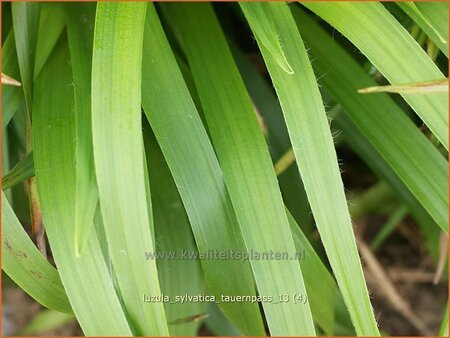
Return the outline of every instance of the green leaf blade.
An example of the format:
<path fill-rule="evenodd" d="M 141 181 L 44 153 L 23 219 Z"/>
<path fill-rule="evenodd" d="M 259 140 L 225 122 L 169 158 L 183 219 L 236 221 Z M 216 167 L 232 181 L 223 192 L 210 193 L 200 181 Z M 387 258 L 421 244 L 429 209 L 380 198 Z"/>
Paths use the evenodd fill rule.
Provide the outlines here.
<path fill-rule="evenodd" d="M 324 19 L 350 40 L 379 70 L 392 84 L 400 84 L 442 79 L 446 79 L 438 68 L 408 33 L 380 3 L 357 3 L 343 2 L 330 4 L 324 3 L 310 3 L 303 3 L 303 5 Z M 402 96 L 416 112 L 446 149 L 448 149 L 448 94 L 439 93 L 430 95 L 403 94 Z"/>
<path fill-rule="evenodd" d="M 57 329 L 76 320 L 73 314 L 68 314 L 54 311 L 50 310 L 43 310 L 38 312 L 35 316 L 15 333 L 16 336 L 30 336 L 37 335 Z"/>
<path fill-rule="evenodd" d="M 143 62 L 142 105 L 172 174 L 188 215 L 199 252 L 205 253 L 209 250 L 224 251 L 230 250 L 243 251 L 245 247 L 223 179 L 222 172 L 207 134 L 178 67 L 174 56 L 165 36 L 153 5 L 148 5 L 144 44 L 154 48 L 144 48 Z M 252 274 L 248 262 L 225 260 L 216 261 L 202 260 L 202 265 L 210 292 L 219 299 L 223 295 L 256 295 Z M 245 335 L 265 335 L 260 313 L 257 304 L 245 303 L 222 303 L 218 305 L 224 313 Z M 230 278 L 230 276 L 239 276 L 239 278 Z"/>
<path fill-rule="evenodd" d="M 4 129 L 9 123 L 18 109 L 20 102 L 23 98 L 23 89 L 15 86 L 1 85 L 2 89 L 2 128 Z M 20 78 L 20 73 L 15 42 L 14 33 L 12 30 L 8 35 L 2 47 L 2 72 L 15 79 Z"/>
<path fill-rule="evenodd" d="M 281 196 L 268 150 L 251 103 L 220 27 L 210 5 L 186 5 L 164 6 L 166 16 L 170 17 L 175 31 L 186 52 L 205 115 L 223 172 L 225 181 L 240 224 L 245 244 L 248 252 L 284 252 L 294 254 L 295 248 Z M 272 297 L 275 301 L 262 303 L 271 335 L 314 335 L 315 331 L 309 304 L 300 305 L 292 301 L 280 304 L 276 301 L 280 294 L 305 294 L 304 282 L 298 262 L 291 260 L 250 260 L 259 294 Z M 279 67 L 289 74 L 284 67 Z"/>
<path fill-rule="evenodd" d="M 377 84 L 358 63 L 315 22 L 299 8 L 294 8 L 294 12 L 297 19 L 299 28 L 316 61 L 313 65 L 325 88 L 345 109 L 345 113 L 360 129 L 371 143 L 415 196 L 443 230 L 447 232 L 447 212 L 448 208 L 447 183 L 447 164 L 444 158 L 432 144 L 403 112 L 387 94 L 362 95 L 357 93 L 358 88 L 369 87 Z"/>
<path fill-rule="evenodd" d="M 66 9 L 68 20 L 68 39 L 71 56 L 75 98 L 76 122 L 76 198 L 75 229 L 75 249 L 77 254 L 79 254 L 87 242 L 92 225 L 98 200 L 98 195 L 95 176 L 92 142 L 91 103 L 91 78 L 93 35 L 93 25 L 95 14 L 95 8 L 91 6 L 86 6 L 80 7 L 80 3 L 75 5 L 67 5 Z"/>
<path fill-rule="evenodd" d="M 148 156 L 148 167 L 152 193 L 152 200 L 155 229 L 155 237 L 157 241 L 156 252 L 163 254 L 175 252 L 178 256 L 184 252 L 198 252 L 195 244 L 190 225 L 175 183 L 172 178 L 168 167 L 153 135 L 149 136 L 150 131 L 147 127 L 144 135 L 145 145 Z M 186 294 L 197 295 L 205 293 L 206 288 L 199 260 L 174 260 L 168 258 L 157 260 L 159 277 L 163 294 L 168 295 L 173 299 L 177 296 Z M 169 323 L 181 318 L 185 318 L 205 312 L 207 304 L 198 302 L 187 302 L 182 304 L 174 304 L 168 303 L 164 304 L 167 318 Z M 169 325 L 170 336 L 195 336 L 202 321 L 196 321 L 175 325 Z"/>
<path fill-rule="evenodd" d="M 143 294 L 157 296 L 161 293 L 157 276 L 156 262 L 145 261 L 145 251 L 154 250 L 145 189 L 144 157 L 141 124 L 141 71 L 142 49 L 146 3 L 98 3 L 96 16 L 92 68 L 92 121 L 94 156 L 100 204 L 113 265 L 117 274 L 119 287 L 125 304 L 127 314 L 137 335 L 167 335 L 168 331 L 162 303 L 143 303 Z"/>
<path fill-rule="evenodd" d="M 432 40 L 444 54 L 448 57 L 448 4 L 441 2 L 427 2 L 423 3 L 419 2 L 397 2 L 396 4 L 416 22 L 419 26 Z"/>
<path fill-rule="evenodd" d="M 326 267 L 309 242 L 307 238 L 288 210 L 286 209 L 289 223 L 297 252 L 304 252 L 304 258 L 299 260 L 305 282 L 305 285 L 311 305 L 312 314 L 314 318 L 324 331 L 326 335 L 333 335 L 335 326 L 334 309 L 336 286 L 335 280 Z"/>
<path fill-rule="evenodd" d="M 75 256 L 73 233 L 74 222 L 73 221 L 75 193 L 75 131 L 74 98 L 69 60 L 69 52 L 64 40 L 61 40 L 35 82 L 33 106 L 35 117 L 32 128 L 33 142 L 33 157 L 35 165 L 36 183 L 46 230 L 54 258 L 64 286 L 77 319 L 86 335 L 131 335 L 130 328 L 113 286 L 95 233 L 93 232 L 85 250 L 79 257 Z M 106 312 L 98 312 L 99 308 L 109 310 Z"/>
<path fill-rule="evenodd" d="M 297 252 L 304 252 L 304 259 L 299 259 L 311 308 L 314 320 L 327 335 L 334 335 L 334 309 L 336 285 L 334 279 L 308 241 L 305 232 L 310 230 L 307 225 L 311 218 L 309 206 L 303 206 L 307 201 L 296 165 L 293 165 L 278 178 L 284 201 L 293 239 Z M 277 98 L 270 85 L 251 63 L 247 56 L 237 48 L 233 48 L 234 57 L 240 68 L 240 72 L 253 101 L 265 119 L 269 133 L 269 146 L 274 158 L 282 156 L 284 150 L 290 148 L 292 153 L 288 132 L 285 126 L 282 112 Z M 297 223 L 289 210 L 289 206 L 293 208 L 294 212 L 303 211 L 298 217 L 301 228 Z M 321 283 L 317 283 L 319 279 Z"/>
<path fill-rule="evenodd" d="M 66 24 L 66 17 L 64 11 L 63 5 L 59 3 L 43 3 L 41 4 L 39 24 L 36 41 L 36 53 L 34 63 L 34 79 L 37 77 L 52 51 Z"/>
<path fill-rule="evenodd" d="M 258 34 L 255 34 L 282 106 L 293 148 L 315 220 L 336 279 L 342 293 L 358 335 L 379 335 L 369 298 L 356 245 L 330 129 L 311 65 L 294 21 L 286 4 L 272 4 L 240 3 L 252 30 L 258 30 L 263 23 L 256 20 L 252 13 L 252 6 L 265 6 L 267 11 L 271 11 L 278 36 L 284 46 L 286 56 L 294 70 L 292 75 L 281 72 L 270 54 L 258 40 Z"/>
<path fill-rule="evenodd" d="M 34 3 L 18 2 L 13 4 L 12 5 L 12 14 L 13 20 L 15 41 L 20 72 L 22 85 L 28 112 L 31 116 L 32 97 L 34 72 L 35 57 L 36 53 L 37 37 L 39 25 L 40 11 L 41 3 Z"/>
<path fill-rule="evenodd" d="M 2 190 L 6 190 L 16 185 L 25 181 L 25 180 L 34 176 L 34 169 L 33 156 L 32 152 L 28 152 L 26 156 L 3 177 L 2 178 Z"/>
<path fill-rule="evenodd" d="M 9 277 L 32 297 L 47 308 L 66 313 L 72 313 L 72 309 L 56 269 L 48 263 L 25 232 L 10 205 L 3 192 L 2 194 L 2 269 L 7 273 Z"/>

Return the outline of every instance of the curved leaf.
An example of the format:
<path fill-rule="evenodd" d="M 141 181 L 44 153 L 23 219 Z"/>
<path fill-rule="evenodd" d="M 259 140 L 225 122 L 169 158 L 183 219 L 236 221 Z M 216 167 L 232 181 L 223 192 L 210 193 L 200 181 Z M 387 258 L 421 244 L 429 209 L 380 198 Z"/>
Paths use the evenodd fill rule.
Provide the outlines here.
<path fill-rule="evenodd" d="M 154 250 L 149 213 L 146 196 L 143 145 L 141 123 L 141 71 L 142 49 L 146 3 L 115 3 L 99 2 L 97 6 L 95 25 L 93 58 L 92 63 L 92 128 L 95 166 L 101 210 L 112 261 L 129 320 L 137 335 L 169 335 L 162 302 L 143 303 L 143 295 L 157 296 L 161 294 L 157 275 L 156 262 L 144 260 L 145 252 Z"/>
<path fill-rule="evenodd" d="M 178 4 L 164 6 L 164 11 L 186 53 L 215 148 L 224 174 L 224 178 L 240 225 L 247 251 L 261 253 L 274 251 L 292 254 L 296 251 L 270 156 L 249 97 L 217 20 L 211 6 L 204 4 Z M 271 296 L 275 301 L 281 294 L 296 295 L 305 295 L 306 292 L 299 264 L 293 260 L 272 260 L 250 260 L 257 287 L 260 295 Z M 291 300 L 287 302 L 261 302 L 271 335 L 314 335 L 315 331 L 309 304 L 300 305 Z M 275 33 L 271 30 L 265 30 L 260 34 L 267 38 Z M 269 13 L 262 11 L 256 16 Z"/>
<path fill-rule="evenodd" d="M 74 221 L 73 216 L 75 212 L 75 131 L 74 98 L 69 60 L 69 52 L 64 40 L 61 40 L 35 82 L 33 108 L 35 115 L 32 128 L 33 142 L 33 155 L 35 166 L 37 188 L 41 204 L 43 216 L 50 245 L 64 286 L 77 319 L 86 335 L 131 335 L 131 331 L 110 278 L 95 232 L 92 232 L 86 248 L 79 257 L 75 257 L 74 238 Z M 99 311 L 99 309 L 108 309 L 108 311 Z"/>
<path fill-rule="evenodd" d="M 81 252 L 88 239 L 98 201 L 98 194 L 96 185 L 92 143 L 91 106 L 91 78 L 93 35 L 93 26 L 96 9 L 89 4 L 68 4 L 66 8 L 68 20 L 67 26 L 69 47 L 71 55 L 75 100 L 76 118 L 76 187 L 75 240 L 75 248 L 77 255 Z"/>
<path fill-rule="evenodd" d="M 442 73 L 417 43 L 400 24 L 394 18 L 381 3 L 357 2 L 345 2 L 327 3 L 310 2 L 302 4 L 324 19 L 345 36 L 365 55 L 392 84 L 410 83 L 433 80 L 445 79 Z M 401 94 L 403 97 L 421 118 L 446 149 L 448 149 L 448 94 L 441 93 L 429 95 Z"/>
<path fill-rule="evenodd" d="M 300 35 L 287 5 L 280 3 L 239 3 L 253 31 L 257 31 L 267 23 L 258 21 L 252 13 L 254 7 L 261 7 L 272 13 L 273 26 L 285 49 L 285 53 L 294 71 L 292 75 L 280 71 L 273 58 L 255 34 L 281 104 L 299 169 L 317 226 L 327 255 L 358 335 L 379 335 L 369 298 L 356 245 L 330 128 L 313 71 Z"/>
<path fill-rule="evenodd" d="M 142 105 L 172 174 L 188 215 L 199 252 L 205 253 L 209 250 L 224 251 L 230 250 L 242 252 L 245 248 L 236 218 L 224 183 L 221 169 L 202 123 L 163 31 L 153 5 L 148 5 L 144 44 L 154 48 L 144 48 L 142 79 Z M 255 291 L 250 266 L 247 262 L 232 260 L 201 260 L 202 265 L 210 292 L 220 300 L 221 295 L 255 295 Z M 260 313 L 257 304 L 228 302 L 219 304 L 222 311 L 245 335 L 265 335 Z"/>
<path fill-rule="evenodd" d="M 24 230 L 7 200 L 3 192 L 2 194 L 2 268 L 8 275 L 18 285 L 33 298 L 47 308 L 66 313 L 72 313 L 72 309 L 57 271 L 41 254 Z"/>
<path fill-rule="evenodd" d="M 362 95 L 357 93 L 357 89 L 377 84 L 364 70 L 338 43 L 307 15 L 299 8 L 295 8 L 294 12 L 298 21 L 298 26 L 316 61 L 313 65 L 325 88 L 343 107 L 347 116 L 352 120 L 391 167 L 397 175 L 401 179 L 443 230 L 447 231 L 448 198 L 447 193 L 447 164 L 444 158 L 434 146 L 420 131 L 387 94 Z"/>

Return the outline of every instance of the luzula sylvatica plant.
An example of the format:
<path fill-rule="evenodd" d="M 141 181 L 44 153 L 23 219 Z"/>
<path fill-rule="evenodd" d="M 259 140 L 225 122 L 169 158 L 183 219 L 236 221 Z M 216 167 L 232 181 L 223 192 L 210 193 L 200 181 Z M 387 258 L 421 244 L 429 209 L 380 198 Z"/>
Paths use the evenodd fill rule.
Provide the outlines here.
<path fill-rule="evenodd" d="M 448 23 L 446 3 L 402 3 L 394 4 L 347 2 L 262 3 L 248 2 L 230 4 L 119 2 L 81 3 L 13 3 L 3 8 L 2 81 L 3 174 L 2 217 L 2 270 L 20 287 L 44 307 L 75 316 L 85 335 L 132 336 L 197 335 L 202 322 L 216 335 L 239 334 L 257 336 L 380 335 L 363 272 L 352 219 L 364 215 L 374 201 L 380 205 L 395 197 L 401 215 L 412 214 L 432 251 L 437 249 L 439 233 L 447 233 L 447 196 L 448 92 L 446 78 Z M 336 148 L 346 142 L 378 178 L 380 182 L 350 204 L 342 179 Z M 200 259 L 152 258 L 157 253 L 196 253 Z M 245 39 L 263 61 L 257 69 L 242 46 Z M 289 253 L 288 259 L 264 256 L 269 253 Z M 212 251 L 226 258 L 201 256 Z M 31 223 L 31 239 L 23 227 Z M 376 245 L 387 236 L 381 230 Z"/>

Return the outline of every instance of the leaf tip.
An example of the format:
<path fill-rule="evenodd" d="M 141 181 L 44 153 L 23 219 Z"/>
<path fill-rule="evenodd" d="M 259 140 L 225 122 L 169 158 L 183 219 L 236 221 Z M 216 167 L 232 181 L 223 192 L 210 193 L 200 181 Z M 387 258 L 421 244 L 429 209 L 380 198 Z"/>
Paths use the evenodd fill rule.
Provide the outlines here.
<path fill-rule="evenodd" d="M 9 85 L 13 86 L 20 87 L 22 84 L 18 81 L 3 73 L 1 73 L 1 83 L 7 85 Z"/>

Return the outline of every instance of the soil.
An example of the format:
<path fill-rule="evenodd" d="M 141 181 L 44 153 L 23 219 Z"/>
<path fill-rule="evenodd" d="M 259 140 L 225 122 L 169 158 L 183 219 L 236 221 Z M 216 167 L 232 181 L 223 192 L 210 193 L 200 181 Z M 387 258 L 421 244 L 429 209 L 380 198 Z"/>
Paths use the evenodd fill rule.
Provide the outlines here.
<path fill-rule="evenodd" d="M 412 219 L 408 218 L 393 232 L 388 241 L 375 252 L 377 258 L 403 300 L 409 305 L 416 316 L 422 320 L 431 334 L 437 335 L 448 297 L 448 279 L 445 275 L 437 285 L 433 284 L 436 265 L 422 244 L 421 235 Z M 423 335 L 406 319 L 396 310 L 392 303 L 387 300 L 383 292 L 383 286 L 373 280 L 367 272 L 365 267 L 366 278 L 372 298 L 372 302 L 378 321 L 380 329 L 393 336 L 419 336 Z M 387 220 L 383 217 L 373 217 L 368 223 L 371 229 L 365 231 L 364 238 L 368 243 L 376 230 L 377 226 L 381 226 Z"/>
<path fill-rule="evenodd" d="M 4 288 L 2 294 L 3 319 L 2 324 L 2 336 L 14 336 L 16 331 L 23 327 L 40 311 L 44 309 L 43 307 L 19 288 L 10 286 Z M 39 333 L 39 336 L 83 336 L 82 331 L 77 322 L 75 320 L 63 326 L 53 330 Z"/>

